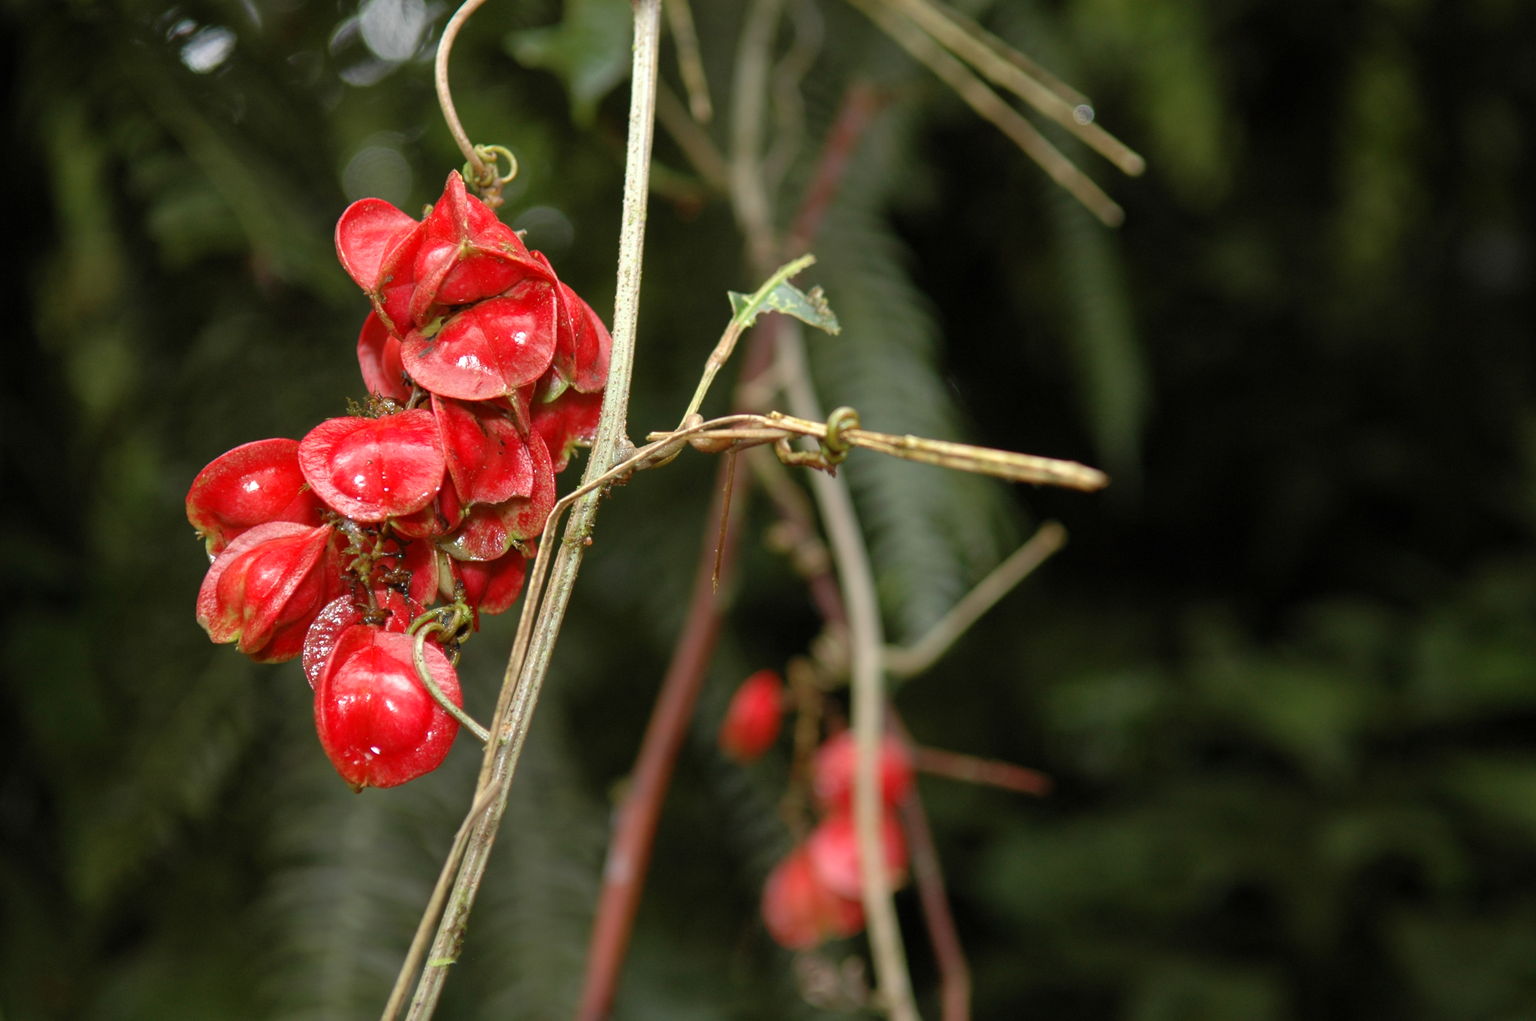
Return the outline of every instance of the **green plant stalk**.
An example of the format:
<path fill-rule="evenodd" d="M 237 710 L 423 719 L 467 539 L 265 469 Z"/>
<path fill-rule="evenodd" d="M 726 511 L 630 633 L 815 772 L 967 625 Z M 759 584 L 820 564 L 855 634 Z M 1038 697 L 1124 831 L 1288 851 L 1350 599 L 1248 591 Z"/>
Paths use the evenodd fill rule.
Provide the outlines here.
<path fill-rule="evenodd" d="M 846 480 L 821 472 L 811 472 L 811 484 L 833 558 L 846 610 L 850 656 L 851 717 L 856 750 L 853 804 L 856 836 L 861 866 L 861 896 L 882 1007 L 894 1021 L 918 1021 L 889 875 L 881 848 L 881 808 L 878 753 L 886 707 L 883 667 L 884 640 L 872 569 Z M 795 323 L 787 323 L 779 342 L 781 373 L 789 403 L 796 415 L 815 419 L 822 414 L 807 372 L 802 332 Z"/>
<path fill-rule="evenodd" d="M 730 357 L 741 334 L 752 325 L 763 310 L 771 294 L 782 284 L 816 262 L 814 255 L 806 254 L 778 268 L 733 315 L 715 348 L 707 359 L 705 369 L 681 421 L 680 428 L 685 427 L 692 416 L 697 413 L 715 377 Z"/>
<path fill-rule="evenodd" d="M 412 1021 L 429 1018 L 435 1009 L 449 965 L 457 958 L 467 921 L 492 848 L 536 704 L 603 492 L 599 487 L 577 503 L 568 521 L 525 658 L 510 664 L 471 814 L 481 812 L 471 829 L 408 1015 Z M 610 370 L 596 436 L 583 482 L 602 476 L 622 455 L 635 344 L 654 121 L 661 0 L 633 0 L 634 32 L 631 98 Z M 489 802 L 480 808 L 485 792 L 492 792 Z"/>

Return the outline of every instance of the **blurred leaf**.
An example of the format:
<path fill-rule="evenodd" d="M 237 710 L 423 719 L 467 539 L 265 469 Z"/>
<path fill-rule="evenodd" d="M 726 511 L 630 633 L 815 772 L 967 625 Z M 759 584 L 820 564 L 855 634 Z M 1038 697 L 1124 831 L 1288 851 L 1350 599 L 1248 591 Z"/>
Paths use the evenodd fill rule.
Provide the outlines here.
<path fill-rule="evenodd" d="M 572 117 L 579 126 L 590 126 L 600 100 L 628 76 L 630 62 L 631 6 L 623 0 L 566 0 L 562 22 L 554 27 L 513 32 L 507 39 L 507 49 L 520 63 L 554 72 L 562 78 L 570 95 Z"/>

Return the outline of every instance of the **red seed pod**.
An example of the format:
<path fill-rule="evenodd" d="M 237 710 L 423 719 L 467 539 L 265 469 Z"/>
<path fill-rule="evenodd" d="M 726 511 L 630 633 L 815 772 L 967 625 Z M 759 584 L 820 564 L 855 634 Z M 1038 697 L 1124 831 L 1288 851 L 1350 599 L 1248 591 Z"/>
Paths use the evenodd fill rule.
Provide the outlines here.
<path fill-rule="evenodd" d="M 449 474 L 462 505 L 502 503 L 514 497 L 531 496 L 535 481 L 534 455 L 528 450 L 528 443 L 507 414 L 497 405 L 484 402 L 464 402 L 433 394 L 431 401 Z"/>
<path fill-rule="evenodd" d="M 478 627 L 478 614 L 499 614 L 510 608 L 519 595 L 525 578 L 528 561 L 532 554 L 531 547 L 529 553 L 514 549 L 497 559 L 488 561 L 465 561 L 450 559 L 454 574 L 463 584 L 465 602 L 477 611 L 476 623 Z"/>
<path fill-rule="evenodd" d="M 414 637 L 359 624 L 344 630 L 320 673 L 315 688 L 315 722 L 322 746 L 337 770 L 354 789 L 396 786 L 436 769 L 446 757 L 459 723 L 435 702 L 418 677 L 413 662 Z M 424 650 L 428 670 L 436 683 L 453 704 L 462 704 L 457 675 L 441 649 L 429 642 Z"/>
<path fill-rule="evenodd" d="M 204 539 L 210 556 L 220 553 L 234 538 L 258 525 L 282 520 L 312 527 L 321 523 L 322 503 L 306 483 L 297 460 L 298 441 L 281 438 L 251 442 L 230 450 L 206 466 L 193 481 L 186 498 L 187 519 Z"/>
<path fill-rule="evenodd" d="M 732 697 L 718 735 L 719 746 L 726 755 L 739 762 L 746 763 L 759 758 L 776 741 L 782 721 L 783 681 L 776 671 L 765 669 L 752 674 L 738 688 Z"/>
<path fill-rule="evenodd" d="M 553 279 L 553 273 L 532 259 L 522 240 L 476 197 L 467 194 L 462 178 L 456 171 L 449 174 L 443 192 L 423 222 L 423 235 L 413 266 L 417 288 L 410 305 L 412 323 L 419 326 L 431 320 L 435 307 L 470 304 L 502 293 L 529 276 Z"/>
<path fill-rule="evenodd" d="M 549 367 L 556 343 L 555 297 L 552 283 L 528 278 L 503 295 L 478 302 L 451 315 L 434 334 L 415 328 L 402 337 L 402 361 L 405 369 L 420 386 L 436 394 L 472 401 L 488 400 L 516 393 L 519 389 L 539 379 Z"/>
<path fill-rule="evenodd" d="M 566 389 L 552 400 L 534 403 L 532 410 L 532 426 L 543 438 L 554 462 L 554 472 L 563 472 L 577 448 L 588 446 L 593 442 L 601 410 L 602 392 L 588 394 L 572 389 Z"/>
<path fill-rule="evenodd" d="M 452 536 L 440 544 L 456 560 L 493 561 L 507 554 L 515 543 L 534 541 L 541 535 L 545 522 L 557 498 L 553 469 L 547 449 L 537 432 L 527 435 L 527 449 L 532 458 L 534 482 L 531 494 L 526 497 L 516 497 L 495 505 L 475 505 L 464 514 L 463 522 Z"/>
<path fill-rule="evenodd" d="M 409 515 L 430 504 L 444 481 L 445 459 L 439 443 L 437 424 L 430 410 L 415 409 L 379 418 L 344 417 L 327 420 L 312 430 L 299 444 L 298 461 L 306 480 L 328 507 L 355 521 L 369 523 Z"/>
<path fill-rule="evenodd" d="M 364 322 L 357 341 L 357 355 L 361 374 L 369 393 L 387 397 L 403 404 L 411 398 L 411 388 L 406 378 L 401 357 L 399 339 L 389 333 L 382 320 L 376 312 L 370 312 Z"/>
<path fill-rule="evenodd" d="M 607 379 L 612 343 L 610 334 L 599 316 L 567 284 L 556 282 L 556 343 L 551 370 L 563 386 L 570 386 L 583 393 L 595 393 L 602 391 Z M 555 280 L 554 270 L 542 253 L 535 251 L 530 256 Z"/>
<path fill-rule="evenodd" d="M 236 642 L 238 650 L 260 662 L 278 662 L 293 658 L 301 651 L 305 632 L 322 607 L 342 592 L 341 560 L 332 541 L 334 530 L 328 526 L 309 527 L 289 522 L 275 522 L 254 527 L 236 538 L 209 567 L 197 599 L 197 619 L 215 643 Z"/>
<path fill-rule="evenodd" d="M 825 888 L 842 897 L 856 899 L 861 895 L 861 859 L 854 820 L 849 812 L 840 812 L 824 819 L 808 837 L 805 846 L 815 874 Z M 897 821 L 889 811 L 881 816 L 880 843 L 884 857 L 886 879 L 893 888 L 904 885 L 907 853 L 905 837 Z"/>
<path fill-rule="evenodd" d="M 862 907 L 858 900 L 837 896 L 818 879 L 805 845 L 796 848 L 771 871 L 766 881 L 761 902 L 761 912 L 770 936 L 783 947 L 790 949 L 810 949 L 829 939 L 849 937 L 860 931 L 865 923 Z"/>
<path fill-rule="evenodd" d="M 829 813 L 847 810 L 851 803 L 856 763 L 856 750 L 852 732 L 844 731 L 826 740 L 817 751 L 813 765 L 813 786 L 818 800 Z M 910 754 L 904 743 L 893 735 L 887 734 L 882 737 L 879 753 L 880 796 L 886 806 L 893 807 L 903 799 L 912 786 L 913 770 Z"/>
<path fill-rule="evenodd" d="M 364 623 L 367 610 L 350 595 L 342 595 L 326 604 L 318 613 L 305 633 L 301 655 L 301 664 L 310 686 L 315 687 L 319 676 L 342 634 L 351 627 Z M 386 588 L 376 590 L 377 614 L 383 618 L 382 624 L 376 624 L 389 632 L 404 632 L 425 609 L 418 603 L 396 591 Z"/>
<path fill-rule="evenodd" d="M 386 259 L 405 237 L 417 228 L 417 221 L 385 200 L 369 197 L 352 203 L 338 220 L 335 232 L 335 241 L 338 258 L 346 272 L 365 291 L 372 292 L 377 289 Z"/>

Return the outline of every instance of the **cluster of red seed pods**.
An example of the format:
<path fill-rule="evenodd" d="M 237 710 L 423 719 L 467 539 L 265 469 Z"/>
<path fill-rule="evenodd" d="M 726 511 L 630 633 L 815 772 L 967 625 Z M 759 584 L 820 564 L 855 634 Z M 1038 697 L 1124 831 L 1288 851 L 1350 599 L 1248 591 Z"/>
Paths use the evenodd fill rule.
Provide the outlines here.
<path fill-rule="evenodd" d="M 856 748 L 851 732 L 842 731 L 827 738 L 815 751 L 811 771 L 811 785 L 820 820 L 770 872 L 762 892 L 761 910 L 766 928 L 775 941 L 789 949 L 810 949 L 828 940 L 853 936 L 865 927 L 861 896 L 862 867 L 852 809 Z M 750 762 L 765 753 L 775 742 L 782 723 L 784 686 L 777 672 L 763 669 L 747 678 L 734 693 L 718 736 L 722 751 L 739 762 Z M 879 751 L 878 764 L 881 808 L 880 842 L 887 878 L 895 887 L 903 883 L 907 862 L 906 839 L 893 811 L 913 788 L 913 766 L 907 746 L 893 734 L 884 735 Z"/>
<path fill-rule="evenodd" d="M 443 703 L 462 704 L 453 664 L 460 643 L 478 624 L 478 614 L 506 611 L 521 590 L 526 564 L 555 500 L 555 475 L 595 431 L 612 342 L 602 321 L 520 237 L 470 194 L 457 172 L 420 222 L 381 199 L 362 199 L 345 210 L 335 230 L 340 263 L 373 302 L 357 341 L 357 356 L 370 401 L 356 414 L 324 421 L 300 440 L 271 439 L 245 444 L 215 459 L 195 478 L 186 500 L 187 518 L 205 541 L 211 564 L 197 599 L 197 618 L 214 642 L 229 643 L 259 662 L 279 662 L 300 656 L 315 694 L 315 720 L 322 746 L 342 776 L 356 788 L 395 786 L 438 767 L 459 727 Z"/>

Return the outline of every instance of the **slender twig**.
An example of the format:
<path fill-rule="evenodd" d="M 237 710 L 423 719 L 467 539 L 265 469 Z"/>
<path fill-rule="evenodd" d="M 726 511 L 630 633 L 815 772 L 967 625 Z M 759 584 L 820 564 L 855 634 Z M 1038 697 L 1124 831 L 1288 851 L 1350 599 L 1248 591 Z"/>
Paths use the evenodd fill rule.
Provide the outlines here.
<path fill-rule="evenodd" d="M 524 658 L 509 667 L 475 799 L 477 806 L 487 790 L 494 793 L 473 824 L 411 1006 L 410 1019 L 427 1019 L 435 1008 L 448 967 L 456 958 L 466 923 L 488 859 L 550 659 L 601 496 L 599 489 L 585 495 L 570 518 L 551 571 L 551 583 Z M 631 104 L 610 370 L 599 423 L 585 479 L 602 476 L 618 457 L 624 437 L 637 319 L 654 112 L 660 0 L 635 0 Z"/>
<path fill-rule="evenodd" d="M 1025 483 L 1059 486 L 1084 491 L 1096 491 L 1109 483 L 1107 474 L 1076 462 L 909 435 L 895 435 L 854 427 L 840 430 L 839 437 L 846 446 L 864 448 L 908 460 Z M 649 433 L 646 440 L 662 442 L 684 435 L 707 437 L 713 440 L 734 440 L 744 444 L 775 443 L 789 434 L 827 441 L 829 424 L 774 412 L 762 416 L 748 415 L 727 416 L 683 431 Z"/>
<path fill-rule="evenodd" d="M 887 647 L 885 654 L 885 667 L 892 676 L 907 677 L 921 674 L 946 653 L 956 640 L 962 635 L 999 600 L 1065 544 L 1067 532 L 1059 523 L 1053 521 L 1042 524 L 1035 534 L 984 578 L 916 642 L 906 647 Z"/>
<path fill-rule="evenodd" d="M 846 91 L 813 176 L 791 227 L 786 243 L 786 251 L 798 251 L 810 249 L 828 209 L 845 181 L 848 165 L 873 116 L 884 105 L 885 99 L 871 84 L 856 80 Z"/>
<path fill-rule="evenodd" d="M 658 89 L 657 114 L 659 122 L 676 143 L 706 185 L 723 195 L 729 189 L 728 170 L 725 159 L 709 134 L 692 118 L 682 102 L 665 84 L 661 83 Z"/>
<path fill-rule="evenodd" d="M 882 668 L 883 628 L 876 599 L 873 572 L 846 481 L 828 474 L 813 473 L 812 486 L 835 563 L 848 620 L 852 722 L 856 751 L 853 810 L 861 867 L 861 896 L 881 1003 L 893 1021 L 913 1021 L 918 1017 L 886 864 L 880 849 L 881 805 L 878 772 L 878 749 L 883 729 L 885 697 Z M 789 322 L 779 345 L 780 363 L 789 404 L 802 416 L 819 417 L 820 410 L 807 373 L 802 339 L 797 323 Z"/>
<path fill-rule="evenodd" d="M 736 219 L 746 240 L 751 264 L 757 272 L 764 273 L 775 263 L 776 235 L 773 220 L 772 199 L 762 181 L 762 139 L 766 115 L 771 46 L 783 6 L 783 0 L 753 0 L 744 19 L 735 62 L 732 96 L 730 162 L 731 199 Z"/>
<path fill-rule="evenodd" d="M 1097 124 L 1085 120 L 1081 111 L 1088 106 L 1081 96 L 1075 96 L 1075 102 L 1059 94 L 1028 69 L 1020 54 L 970 20 L 940 4 L 924 0 L 885 0 L 889 5 L 900 9 L 944 46 L 996 84 L 1008 89 L 1046 116 L 1060 124 L 1128 175 L 1137 176 L 1145 170 L 1145 160 Z"/>
<path fill-rule="evenodd" d="M 484 162 L 466 133 L 458 116 L 449 85 L 448 66 L 450 53 L 459 32 L 468 20 L 486 0 L 465 0 L 445 26 L 436 51 L 434 67 L 434 83 L 442 114 L 452 137 L 472 169 L 477 182 L 481 182 L 494 174 Z"/>
<path fill-rule="evenodd" d="M 714 582 L 717 556 L 722 574 L 734 560 L 743 514 L 741 500 L 725 504 L 722 487 L 735 471 L 735 459 L 725 458 L 719 463 L 719 482 L 710 515 L 726 515 L 717 553 L 710 551 L 716 537 L 705 529 L 706 544 L 698 560 L 686 620 L 648 722 L 628 788 L 615 819 L 595 921 L 587 955 L 586 976 L 576 1017 L 580 1021 L 600 1021 L 609 1015 L 648 867 L 665 791 L 669 785 L 679 749 L 683 744 L 720 630 L 722 614 Z"/>
<path fill-rule="evenodd" d="M 689 0 L 667 0 L 668 26 L 677 49 L 679 68 L 689 100 L 690 113 L 695 121 L 707 124 L 713 117 L 713 108 Z"/>
<path fill-rule="evenodd" d="M 913 877 L 939 973 L 941 1013 L 942 1021 L 969 1021 L 972 988 L 970 970 L 952 913 L 933 836 L 921 798 L 914 787 L 898 807 L 907 841 Z M 911 746 L 910 735 L 893 707 L 888 707 L 887 716 L 889 726 Z"/>
<path fill-rule="evenodd" d="M 1052 144 L 1027 120 L 923 30 L 885 5 L 884 0 L 850 0 L 896 42 L 951 87 L 967 105 L 1009 137 L 1022 152 L 1041 166 L 1052 179 L 1108 226 L 1118 226 L 1124 219 L 1123 209 Z"/>
<path fill-rule="evenodd" d="M 489 788 L 480 792 L 459 828 L 414 936 L 381 1017 L 381 1021 L 394 1021 L 403 1007 L 410 990 L 410 981 L 420 969 L 465 849 L 474 826 L 493 801 L 497 792 Z"/>
<path fill-rule="evenodd" d="M 921 772 L 956 780 L 998 788 L 1039 797 L 1049 793 L 1053 785 L 1051 778 L 1040 771 L 997 760 L 987 759 L 952 751 L 913 744 L 911 750 L 914 768 Z"/>
<path fill-rule="evenodd" d="M 698 411 L 715 377 L 730 357 L 742 332 L 753 323 L 776 288 L 814 263 L 814 256 L 807 254 L 780 267 L 736 310 L 718 342 L 706 360 L 704 371 L 682 419 L 684 425 Z"/>
<path fill-rule="evenodd" d="M 602 893 L 598 901 L 580 1003 L 598 1005 L 612 1003 L 647 870 L 635 863 L 648 860 L 656 825 L 640 825 L 640 820 L 659 818 L 679 744 L 672 735 L 686 726 L 696 699 L 684 695 L 702 684 L 708 659 L 688 651 L 713 642 L 728 600 L 700 582 L 703 552 L 682 631 L 637 756 L 631 784 L 610 843 Z M 748 459 L 754 470 L 751 477 L 737 481 L 732 502 L 743 510 L 722 516 L 722 531 L 716 551 L 716 572 L 727 570 L 740 540 L 741 518 L 750 495 L 750 482 L 767 474 L 774 480 L 767 487 L 776 504 L 792 502 L 806 533 L 815 532 L 803 492 L 788 481 L 782 466 L 761 450 Z M 757 409 L 767 403 L 778 320 L 770 320 L 754 333 L 745 351 L 732 406 Z M 794 688 L 810 705 L 797 714 L 797 742 L 806 768 L 815 741 L 821 701 L 807 685 L 797 682 L 794 665 L 787 670 Z M 822 551 L 823 564 L 814 574 L 813 593 L 829 622 L 842 619 L 841 599 Z M 847 161 L 836 154 L 854 143 L 844 133 L 824 144 L 822 166 L 835 159 L 840 169 Z M 813 233 L 827 206 L 823 200 L 808 214 L 809 194 L 796 221 Z M 818 172 L 819 196 L 836 190 L 836 180 Z M 724 158 L 716 154 L 724 178 Z"/>

